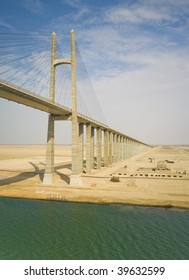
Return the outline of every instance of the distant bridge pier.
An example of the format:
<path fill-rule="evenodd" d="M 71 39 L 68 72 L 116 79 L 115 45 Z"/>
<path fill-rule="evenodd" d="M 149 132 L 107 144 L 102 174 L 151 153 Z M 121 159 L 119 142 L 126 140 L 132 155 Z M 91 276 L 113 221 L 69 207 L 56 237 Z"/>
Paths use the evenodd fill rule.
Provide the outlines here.
<path fill-rule="evenodd" d="M 134 140 L 130 139 L 129 144 L 130 153 L 130 157 L 133 157 L 134 156 L 134 152 L 133 141 Z"/>
<path fill-rule="evenodd" d="M 141 153 L 142 149 L 141 148 L 141 144 L 139 143 L 137 143 L 136 148 L 136 154 L 137 154 Z"/>
<path fill-rule="evenodd" d="M 123 136 L 119 135 L 119 156 L 118 161 L 121 161 L 122 159 L 122 144 L 121 146 L 122 141 L 122 137 Z"/>
<path fill-rule="evenodd" d="M 122 135 L 120 135 L 119 138 L 119 161 L 123 160 L 122 159 Z"/>
<path fill-rule="evenodd" d="M 131 144 L 132 142 L 132 156 L 138 155 L 137 154 L 137 143 L 136 142 L 132 140 Z"/>
<path fill-rule="evenodd" d="M 126 141 L 127 148 L 126 151 L 127 153 L 126 158 L 128 158 L 132 156 L 131 151 L 131 141 L 127 136 Z"/>
<path fill-rule="evenodd" d="M 123 140 L 123 158 L 126 159 L 126 138 L 124 135 Z"/>
<path fill-rule="evenodd" d="M 101 169 L 102 153 L 102 129 L 99 127 L 96 128 L 94 127 L 89 123 L 87 123 L 86 126 L 86 144 L 85 155 L 86 173 L 91 173 L 91 170 L 94 169 Z"/>
<path fill-rule="evenodd" d="M 113 133 L 113 163 L 115 163 L 116 162 L 117 150 L 116 151 L 117 145 L 117 134 L 115 133 Z"/>
<path fill-rule="evenodd" d="M 84 125 L 83 123 L 79 123 L 79 157 L 80 169 L 80 173 L 83 173 L 84 156 Z"/>
<path fill-rule="evenodd" d="M 107 167 L 109 162 L 108 161 L 109 147 L 109 134 L 108 130 L 105 130 L 104 133 L 104 167 Z"/>
<path fill-rule="evenodd" d="M 117 138 L 116 151 L 116 161 L 117 163 L 120 159 L 119 160 L 120 156 L 120 149 L 119 145 L 120 141 L 120 136 L 121 135 L 117 134 Z"/>
<path fill-rule="evenodd" d="M 135 142 L 134 143 L 134 155 L 136 155 L 140 153 L 139 148 L 139 143 Z"/>
<path fill-rule="evenodd" d="M 133 157 L 134 155 L 133 141 L 131 138 L 130 143 L 130 157 Z"/>
<path fill-rule="evenodd" d="M 96 149 L 97 165 L 97 169 L 99 170 L 101 169 L 102 161 L 102 131 L 100 127 L 97 127 L 96 131 L 97 143 L 96 141 L 97 145 Z"/>
<path fill-rule="evenodd" d="M 113 134 L 111 130 L 109 133 L 109 165 L 111 166 L 113 162 Z"/>
<path fill-rule="evenodd" d="M 120 152 L 121 150 L 120 159 L 123 160 L 124 158 L 124 141 L 123 143 L 124 139 L 124 137 L 125 136 L 121 135 L 120 140 Z"/>
<path fill-rule="evenodd" d="M 124 136 L 120 135 L 120 161 L 124 160 L 123 159 L 123 137 Z"/>
<path fill-rule="evenodd" d="M 117 139 L 117 161 L 120 161 L 120 134 L 118 134 Z"/>
<path fill-rule="evenodd" d="M 120 148 L 121 152 L 120 159 L 123 160 L 124 158 L 124 141 L 123 143 L 124 139 L 124 137 L 125 136 L 121 135 L 120 142 Z"/>
<path fill-rule="evenodd" d="M 124 159 L 128 158 L 127 157 L 127 138 L 125 135 L 124 140 L 124 144 L 123 142 L 124 148 Z"/>
<path fill-rule="evenodd" d="M 118 152 L 118 136 L 116 132 L 114 135 L 114 163 L 117 162 Z"/>
<path fill-rule="evenodd" d="M 120 138 L 119 134 L 117 134 L 116 145 L 116 162 L 120 161 L 119 160 L 119 153 L 120 155 L 119 144 Z"/>
<path fill-rule="evenodd" d="M 91 125 L 92 124 L 88 123 L 86 125 L 86 173 L 90 173 L 91 171 Z"/>
<path fill-rule="evenodd" d="M 129 158 L 128 157 L 128 138 L 126 135 L 125 140 L 125 159 Z"/>
<path fill-rule="evenodd" d="M 95 154 L 95 141 L 94 136 L 95 138 L 94 131 L 95 131 L 94 127 L 91 126 L 91 154 L 90 158 L 91 162 L 91 169 L 94 169 L 95 164 L 94 160 Z"/>

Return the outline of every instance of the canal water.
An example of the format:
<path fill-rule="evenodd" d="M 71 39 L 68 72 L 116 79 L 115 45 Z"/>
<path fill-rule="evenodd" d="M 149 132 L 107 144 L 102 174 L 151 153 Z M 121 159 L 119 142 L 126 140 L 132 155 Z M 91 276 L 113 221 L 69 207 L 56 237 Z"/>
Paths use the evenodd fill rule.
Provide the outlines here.
<path fill-rule="evenodd" d="M 104 205 L 31 200 L 0 198 L 0 259 L 8 260 L 9 259 L 39 259 L 43 260 L 54 259 L 64 259 L 71 260 L 88 259 L 92 260 L 97 259 L 139 259 L 143 260 L 148 259 L 189 259 L 189 212 L 184 210 L 120 205 Z"/>

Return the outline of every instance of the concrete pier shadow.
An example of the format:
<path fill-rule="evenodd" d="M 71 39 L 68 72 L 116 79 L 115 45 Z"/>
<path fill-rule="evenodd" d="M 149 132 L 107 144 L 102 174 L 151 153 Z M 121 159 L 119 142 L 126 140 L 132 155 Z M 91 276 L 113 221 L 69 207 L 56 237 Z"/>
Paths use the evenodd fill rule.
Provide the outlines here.
<path fill-rule="evenodd" d="M 17 183 L 23 181 L 39 176 L 40 181 L 42 182 L 43 180 L 45 169 L 45 168 L 40 169 L 35 163 L 31 162 L 28 162 L 33 166 L 34 170 L 35 171 L 29 171 L 21 172 L 21 173 L 14 176 L 1 179 L 0 180 L 0 186 L 14 184 L 12 183 Z M 59 175 L 61 179 L 62 180 L 68 184 L 69 184 L 70 180 L 69 176 L 58 171 L 59 169 L 66 168 L 71 169 L 71 162 L 70 164 L 66 163 L 55 167 L 55 174 Z M 45 164 L 43 163 L 39 163 L 41 164 L 45 166 Z M 1 170 L 4 171 L 9 171 L 11 170 Z M 10 171 L 12 172 L 16 172 L 18 171 Z"/>
<path fill-rule="evenodd" d="M 31 171 L 32 172 L 22 172 L 19 174 L 15 176 L 9 178 L 5 178 L 0 180 L 0 186 L 7 185 L 14 183 L 15 183 L 27 180 L 28 179 L 35 177 L 37 175 L 36 173 Z"/>

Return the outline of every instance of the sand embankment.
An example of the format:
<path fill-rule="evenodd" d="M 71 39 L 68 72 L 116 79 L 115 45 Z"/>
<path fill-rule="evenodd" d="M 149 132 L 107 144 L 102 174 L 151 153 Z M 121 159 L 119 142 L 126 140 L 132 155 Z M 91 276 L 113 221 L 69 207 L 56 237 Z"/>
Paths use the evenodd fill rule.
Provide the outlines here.
<path fill-rule="evenodd" d="M 155 148 L 145 153 L 115 164 L 111 167 L 107 168 L 103 168 L 99 171 L 93 170 L 91 174 L 82 176 L 83 188 L 73 188 L 69 186 L 69 177 L 71 173 L 71 167 L 70 163 L 71 157 L 71 150 L 69 146 L 56 146 L 55 153 L 55 165 L 54 186 L 43 186 L 42 182 L 45 164 L 45 146 L 0 146 L 0 197 L 12 197 L 34 199 L 43 199 L 78 202 L 101 203 L 122 203 L 142 205 L 189 208 L 189 147 L 161 147 Z M 119 183 L 115 183 L 110 181 L 112 173 L 121 178 Z M 159 166 L 160 170 L 156 169 L 160 161 L 165 164 Z"/>

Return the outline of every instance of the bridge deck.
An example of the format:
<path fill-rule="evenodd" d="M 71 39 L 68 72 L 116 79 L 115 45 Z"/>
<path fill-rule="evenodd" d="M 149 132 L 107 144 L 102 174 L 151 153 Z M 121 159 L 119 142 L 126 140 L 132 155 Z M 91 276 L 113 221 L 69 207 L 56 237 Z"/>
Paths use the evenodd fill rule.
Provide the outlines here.
<path fill-rule="evenodd" d="M 0 83 L 0 97 L 23 104 L 30 107 L 56 115 L 60 115 L 62 116 L 64 115 L 71 114 L 71 110 L 67 109 L 62 106 L 55 104 L 44 98 L 34 94 L 15 86 L 1 82 Z"/>
<path fill-rule="evenodd" d="M 65 107 L 56 103 L 54 103 L 45 98 L 18 87 L 9 84 L 2 81 L 0 81 L 0 97 L 9 100 L 40 110 L 54 115 L 56 119 L 63 119 L 63 120 L 67 119 L 71 119 L 71 113 L 72 115 L 71 109 Z M 95 126 L 95 127 L 100 126 L 103 128 L 107 128 L 109 127 L 105 125 L 89 118 L 80 114 L 78 114 L 78 121 L 83 123 L 87 123 L 89 122 Z"/>
<path fill-rule="evenodd" d="M 52 102 L 45 98 L 23 89 L 14 85 L 12 85 L 3 81 L 0 81 L 0 97 L 9 100 L 40 110 L 48 113 L 53 114 L 56 120 L 71 120 L 72 114 L 72 113 L 71 109 L 65 107 L 59 104 L 55 103 Z M 119 135 L 121 135 L 126 136 L 126 135 L 119 132 L 109 127 L 108 126 L 90 118 L 79 113 L 78 114 L 78 122 L 81 123 L 85 123 L 83 124 L 89 123 L 94 127 L 101 127 L 101 128 L 106 130 L 107 129 L 112 132 L 115 133 L 119 133 Z M 127 136 L 130 139 L 142 144 L 145 144 L 131 137 Z"/>

